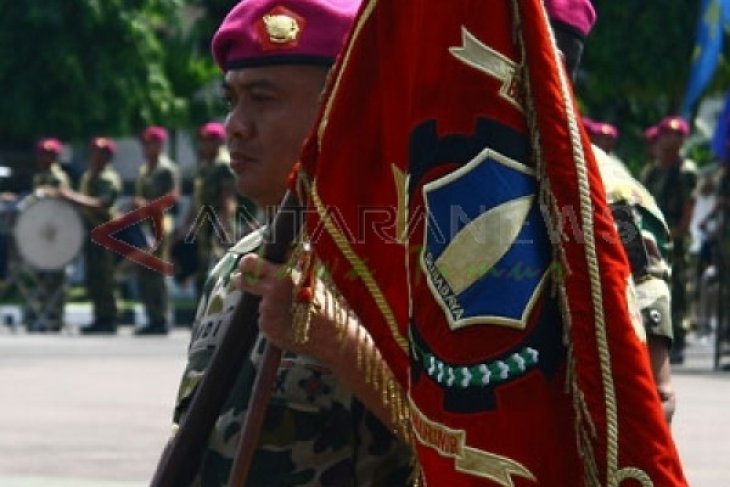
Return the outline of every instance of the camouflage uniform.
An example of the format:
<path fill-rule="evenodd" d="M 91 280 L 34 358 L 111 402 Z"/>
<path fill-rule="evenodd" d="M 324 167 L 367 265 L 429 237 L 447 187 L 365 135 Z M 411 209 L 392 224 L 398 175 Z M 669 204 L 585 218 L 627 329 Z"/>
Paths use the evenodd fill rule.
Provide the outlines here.
<path fill-rule="evenodd" d="M 268 408 L 259 447 L 254 456 L 247 486 L 390 486 L 407 485 L 411 455 L 355 397 L 338 383 L 332 370 L 310 357 L 286 353 L 279 368 L 273 396 Z M 257 250 L 261 243 L 261 231 L 243 237 L 212 270 L 199 305 L 189 349 L 188 362 L 180 387 L 174 417 L 176 424 L 184 417 L 195 389 L 209 365 L 216 346 L 231 318 L 235 306 L 242 294 L 229 279 L 242 255 Z M 226 486 L 256 371 L 262 355 L 263 339 L 259 339 L 240 373 L 210 436 L 200 469 L 193 485 L 209 487 Z"/>
<path fill-rule="evenodd" d="M 671 238 L 669 229 L 656 202 L 649 192 L 630 174 L 621 161 L 594 147 L 595 153 L 608 199 L 616 218 L 623 244 L 630 261 L 635 282 L 638 303 L 647 335 L 673 340 L 673 333 L 670 306 L 670 291 L 669 287 L 670 271 L 667 260 L 671 251 Z M 641 235 L 641 240 L 632 238 Z"/>
<path fill-rule="evenodd" d="M 694 162 L 687 159 L 678 159 L 675 164 L 668 168 L 657 165 L 647 172 L 645 183 L 646 187 L 656 200 L 661 211 L 671 231 L 680 223 L 686 203 L 693 201 L 697 178 L 697 170 Z M 671 314 L 676 350 L 681 351 L 685 345 L 685 335 L 684 320 L 689 307 L 687 289 L 688 269 L 688 251 L 691 244 L 689 232 L 685 235 L 673 235 L 673 242 L 670 259 L 671 267 Z"/>
<path fill-rule="evenodd" d="M 157 327 L 166 325 L 166 318 L 168 310 L 168 295 L 164 275 L 157 271 L 139 265 L 138 270 L 138 283 L 141 299 L 145 307 L 149 326 Z M 168 158 L 161 156 L 155 168 L 150 172 L 148 164 L 144 164 L 140 169 L 140 173 L 136 182 L 136 195 L 145 199 L 150 202 L 162 197 L 171 191 L 179 189 L 179 173 L 174 163 Z M 157 257 L 163 260 L 169 260 L 169 249 L 170 235 L 173 225 L 170 215 L 165 215 L 162 239 L 152 253 Z"/>
<path fill-rule="evenodd" d="M 114 275 L 114 256 L 110 251 L 88 239 L 84 249 L 86 268 L 86 285 L 88 297 L 92 301 L 94 312 L 94 324 L 107 324 L 111 325 L 116 324 L 117 316 L 117 308 L 114 293 L 115 286 Z M 112 216 L 111 207 L 121 192 L 121 180 L 117 172 L 107 165 L 99 174 L 94 175 L 88 170 L 82 175 L 80 183 L 80 192 L 84 195 L 101 199 L 107 207 L 103 209 L 84 209 L 83 214 L 86 225 L 89 232 L 95 227 L 111 220 Z"/>
<path fill-rule="evenodd" d="M 200 215 L 201 210 L 205 208 L 213 213 L 218 219 L 222 215 L 225 195 L 235 195 L 235 184 L 234 177 L 227 162 L 221 158 L 217 158 L 210 166 L 199 166 L 198 172 L 194 180 L 193 201 L 196 217 Z M 198 260 L 195 278 L 198 295 L 201 294 L 212 262 L 221 257 L 220 253 L 214 251 L 222 248 L 221 244 L 226 242 L 216 242 L 217 238 L 210 220 L 204 218 L 195 236 L 196 240 Z M 229 234 L 228 238 L 234 238 L 230 233 L 234 222 L 230 221 L 220 221 Z"/>
<path fill-rule="evenodd" d="M 58 271 L 42 271 L 37 273 L 37 292 L 36 297 L 43 308 L 48 303 L 59 289 L 61 293 L 57 300 L 47 309 L 46 320 L 47 318 L 46 328 L 53 330 L 60 330 L 63 325 L 63 318 L 65 298 L 66 276 L 65 270 Z M 55 188 L 70 188 L 70 182 L 68 176 L 61 168 L 58 163 L 52 163 L 48 169 L 36 173 L 33 178 L 33 189 L 37 188 L 41 186 L 47 186 Z M 31 315 L 31 330 L 40 327 L 36 324 L 32 323 L 33 318 Z"/>

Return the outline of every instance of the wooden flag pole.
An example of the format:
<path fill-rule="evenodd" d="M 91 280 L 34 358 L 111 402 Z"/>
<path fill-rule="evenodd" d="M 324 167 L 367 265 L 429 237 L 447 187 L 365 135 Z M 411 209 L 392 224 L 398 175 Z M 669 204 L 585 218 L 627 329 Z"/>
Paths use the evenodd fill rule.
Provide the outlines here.
<path fill-rule="evenodd" d="M 255 452 L 263 425 L 268 404 L 270 400 L 281 359 L 282 353 L 281 349 L 267 342 L 256 378 L 245 418 L 239 439 L 229 480 L 229 487 L 245 487 L 253 457 Z"/>

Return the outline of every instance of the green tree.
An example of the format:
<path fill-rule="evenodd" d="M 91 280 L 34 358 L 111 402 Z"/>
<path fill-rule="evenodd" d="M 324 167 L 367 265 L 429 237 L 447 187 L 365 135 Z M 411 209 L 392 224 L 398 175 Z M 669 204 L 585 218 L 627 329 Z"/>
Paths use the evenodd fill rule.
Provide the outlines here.
<path fill-rule="evenodd" d="M 699 6 L 699 0 L 594 0 L 599 19 L 587 40 L 582 65 L 582 71 L 576 86 L 584 113 L 590 117 L 615 123 L 622 133 L 618 152 L 635 171 L 644 164 L 643 130 L 667 114 L 678 113 L 687 83 L 691 58 L 695 41 L 695 31 Z M 730 81 L 730 74 L 727 64 L 723 61 L 708 92 L 712 93 Z"/>
<path fill-rule="evenodd" d="M 210 100 L 194 96 L 202 86 L 217 75 L 207 50 L 201 50 L 194 28 L 186 27 L 189 0 L 0 0 L 0 114 L 0 147 L 25 146 L 39 136 L 54 134 L 66 140 L 84 139 L 93 133 L 130 134 L 149 123 L 161 123 L 173 128 L 186 126 L 208 115 L 212 107 Z"/>

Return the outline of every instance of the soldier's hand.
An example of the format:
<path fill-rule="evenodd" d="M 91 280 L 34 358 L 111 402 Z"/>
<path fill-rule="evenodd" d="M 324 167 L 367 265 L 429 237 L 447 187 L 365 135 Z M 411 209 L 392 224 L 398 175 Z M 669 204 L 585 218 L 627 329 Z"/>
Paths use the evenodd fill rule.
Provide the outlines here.
<path fill-rule="evenodd" d="M 240 259 L 239 268 L 240 273 L 232 277 L 241 290 L 260 296 L 261 300 L 259 307 L 259 323 L 260 331 L 274 344 L 283 349 L 298 352 L 302 348 L 295 343 L 292 331 L 292 315 L 291 310 L 294 285 L 290 272 L 283 266 L 272 264 L 256 254 L 247 254 Z"/>
<path fill-rule="evenodd" d="M 259 325 L 261 333 L 273 344 L 284 350 L 311 356 L 325 363 L 335 363 L 342 353 L 343 347 L 340 341 L 343 327 L 350 332 L 360 325 L 351 318 L 344 318 L 341 324 L 334 306 L 335 301 L 321 281 L 315 279 L 313 286 L 313 299 L 310 310 L 310 324 L 306 341 L 296 336 L 292 326 L 294 315 L 293 311 L 294 295 L 296 291 L 295 284 L 301 277 L 288 266 L 272 264 L 256 254 L 246 254 L 239 263 L 239 272 L 233 278 L 236 285 L 242 290 L 262 297 L 259 309 Z"/>
<path fill-rule="evenodd" d="M 52 197 L 58 197 L 58 189 L 46 185 L 37 187 L 34 191 L 35 196 L 39 198 Z"/>

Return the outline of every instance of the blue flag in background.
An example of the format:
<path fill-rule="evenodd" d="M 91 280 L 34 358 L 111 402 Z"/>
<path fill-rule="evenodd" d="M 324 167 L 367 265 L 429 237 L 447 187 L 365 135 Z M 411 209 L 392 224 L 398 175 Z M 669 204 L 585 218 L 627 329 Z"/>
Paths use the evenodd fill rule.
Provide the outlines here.
<path fill-rule="evenodd" d="M 728 149 L 726 141 L 728 138 L 728 130 L 730 127 L 730 91 L 728 91 L 722 111 L 718 117 L 710 147 L 713 154 L 719 161 L 726 162 L 728 158 Z"/>
<path fill-rule="evenodd" d="M 730 0 L 702 0 L 697 24 L 696 41 L 692 59 L 689 81 L 683 102 L 681 112 L 684 117 L 689 119 L 693 107 L 712 78 L 722 52 L 724 32 L 724 28 L 730 19 Z"/>

